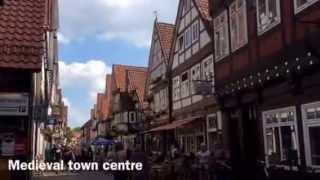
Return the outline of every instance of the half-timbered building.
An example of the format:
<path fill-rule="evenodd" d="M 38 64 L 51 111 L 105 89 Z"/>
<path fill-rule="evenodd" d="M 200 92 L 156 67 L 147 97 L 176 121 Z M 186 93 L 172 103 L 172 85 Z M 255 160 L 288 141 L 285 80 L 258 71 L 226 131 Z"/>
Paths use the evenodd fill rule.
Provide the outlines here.
<path fill-rule="evenodd" d="M 139 131 L 142 131 L 142 123 L 144 119 L 142 107 L 144 100 L 145 85 L 147 70 L 148 69 L 144 67 L 140 67 L 121 65 L 113 65 L 112 72 L 112 80 L 111 84 L 112 94 L 112 102 L 111 100 L 112 111 L 111 130 L 114 131 L 117 136 L 118 140 L 122 141 L 126 146 L 135 144 L 136 138 Z"/>
<path fill-rule="evenodd" d="M 320 167 L 320 144 L 318 140 L 320 131 L 320 105 L 319 83 L 317 82 L 320 77 L 319 65 L 320 61 L 319 37 L 320 2 L 316 0 L 303 1 L 299 0 L 284 1 L 278 0 L 239 0 L 227 1 L 217 0 L 212 2 L 214 50 L 215 56 L 215 75 L 216 93 L 225 118 L 226 128 L 225 134 L 230 138 L 227 147 L 231 153 L 232 163 L 236 173 L 243 177 L 252 178 L 255 174 L 257 161 L 264 161 L 268 167 L 282 171 L 287 170 L 294 174 L 291 178 L 297 178 L 295 171 L 316 169 Z M 287 178 L 290 173 L 285 173 Z"/>
<path fill-rule="evenodd" d="M 146 95 L 147 108 L 145 109 L 145 113 L 147 116 L 145 128 L 148 131 L 145 136 L 146 147 L 148 151 L 155 150 L 163 150 L 164 153 L 167 148 L 166 135 L 162 133 L 151 130 L 162 125 L 170 123 L 170 115 L 169 90 L 168 72 L 170 51 L 172 43 L 173 35 L 174 30 L 175 26 L 171 24 L 165 23 L 160 22 L 156 19 L 154 23 L 152 39 L 149 58 L 148 72 L 146 84 L 146 90 L 145 97 Z"/>
<path fill-rule="evenodd" d="M 175 129 L 175 134 L 176 140 L 182 149 L 186 152 L 198 152 L 201 143 L 207 143 L 210 148 L 220 145 L 222 140 L 221 131 L 221 118 L 217 110 L 216 102 L 213 94 L 214 90 L 213 85 L 213 80 L 214 74 L 212 46 L 211 35 L 212 27 L 208 0 L 180 0 L 176 20 L 176 28 L 170 58 L 170 66 L 172 86 L 172 114 L 174 121 L 168 129 Z M 206 88 L 200 87 L 199 89 L 199 84 L 206 84 Z"/>

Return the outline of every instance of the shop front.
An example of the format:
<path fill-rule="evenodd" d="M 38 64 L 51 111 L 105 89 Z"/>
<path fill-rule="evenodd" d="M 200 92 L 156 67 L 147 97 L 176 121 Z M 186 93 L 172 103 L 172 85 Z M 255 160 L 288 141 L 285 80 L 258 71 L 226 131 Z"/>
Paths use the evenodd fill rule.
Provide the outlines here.
<path fill-rule="evenodd" d="M 12 159 L 13 160 L 28 161 L 30 157 L 30 152 L 31 146 L 29 145 L 31 141 L 29 137 L 30 137 L 29 122 L 29 93 L 0 93 L 0 166 L 1 170 L 0 171 L 1 179 L 7 180 L 14 179 L 26 179 L 28 172 L 14 172 L 16 171 L 8 172 L 8 160 Z"/>

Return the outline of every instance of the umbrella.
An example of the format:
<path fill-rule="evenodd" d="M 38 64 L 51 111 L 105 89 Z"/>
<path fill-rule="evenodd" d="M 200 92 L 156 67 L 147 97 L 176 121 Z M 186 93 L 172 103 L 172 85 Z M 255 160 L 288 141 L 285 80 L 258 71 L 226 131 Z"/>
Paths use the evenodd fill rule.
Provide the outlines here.
<path fill-rule="evenodd" d="M 103 145 L 110 145 L 114 144 L 114 141 L 112 140 L 110 140 L 102 138 L 99 138 L 95 140 L 91 143 L 94 145 L 98 145 L 96 146 Z"/>

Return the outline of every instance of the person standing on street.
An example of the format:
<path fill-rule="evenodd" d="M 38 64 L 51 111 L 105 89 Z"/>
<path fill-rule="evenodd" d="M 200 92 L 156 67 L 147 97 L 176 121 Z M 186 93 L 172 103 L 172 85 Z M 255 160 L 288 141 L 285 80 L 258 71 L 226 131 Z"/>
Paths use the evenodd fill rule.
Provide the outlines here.
<path fill-rule="evenodd" d="M 208 150 L 206 145 L 205 143 L 201 143 L 200 148 L 201 148 L 199 152 L 197 154 L 198 161 L 199 167 L 198 167 L 200 171 L 199 172 L 199 179 L 202 180 L 207 180 L 208 178 L 208 168 L 210 155 L 210 151 Z"/>

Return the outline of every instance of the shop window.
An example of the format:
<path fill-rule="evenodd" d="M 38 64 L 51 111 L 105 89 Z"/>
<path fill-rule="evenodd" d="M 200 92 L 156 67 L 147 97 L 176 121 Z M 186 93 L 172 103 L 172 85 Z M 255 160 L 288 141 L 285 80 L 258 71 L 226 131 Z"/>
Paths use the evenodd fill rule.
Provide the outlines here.
<path fill-rule="evenodd" d="M 248 40 L 247 29 L 247 21 L 246 4 L 246 0 L 236 0 L 230 5 L 229 10 L 230 14 L 230 18 L 231 44 L 231 49 L 233 52 L 235 51 L 246 44 L 247 44 Z"/>
<path fill-rule="evenodd" d="M 281 22 L 280 7 L 280 0 L 257 0 L 257 12 L 258 30 L 258 34 L 260 35 L 272 28 Z"/>
<path fill-rule="evenodd" d="M 320 168 L 320 141 L 319 143 L 320 135 L 320 102 L 315 102 L 317 103 L 312 103 L 303 105 L 302 108 L 302 114 L 304 133 L 304 139 L 306 155 L 306 163 L 308 167 L 319 168 Z"/>
<path fill-rule="evenodd" d="M 295 13 L 299 13 L 301 11 L 305 9 L 313 4 L 319 0 L 294 0 L 295 12 Z"/>
<path fill-rule="evenodd" d="M 229 41 L 228 22 L 228 18 L 227 11 L 224 11 L 224 12 L 214 19 L 214 32 L 215 50 L 215 55 L 216 61 L 218 61 L 229 55 Z"/>
<path fill-rule="evenodd" d="M 263 112 L 264 137 L 265 147 L 266 161 L 268 165 L 298 165 L 299 155 L 298 135 L 296 123 L 296 112 L 294 107 L 287 108 L 279 109 L 268 111 Z"/>
<path fill-rule="evenodd" d="M 189 88 L 190 90 L 189 81 L 190 83 L 189 79 L 189 75 L 188 72 L 186 72 L 182 74 L 181 79 L 181 97 L 183 98 L 189 96 Z"/>

